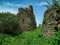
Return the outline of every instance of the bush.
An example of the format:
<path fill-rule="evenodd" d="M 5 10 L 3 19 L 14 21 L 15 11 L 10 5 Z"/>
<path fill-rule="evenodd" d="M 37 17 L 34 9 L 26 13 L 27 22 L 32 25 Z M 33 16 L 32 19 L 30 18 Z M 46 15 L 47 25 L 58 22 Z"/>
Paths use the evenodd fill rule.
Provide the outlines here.
<path fill-rule="evenodd" d="M 15 34 L 16 34 L 16 33 L 18 26 L 18 17 L 13 14 L 9 13 L 0 13 L 0 32 L 2 32 L 8 34 L 13 34 L 11 33 Z"/>

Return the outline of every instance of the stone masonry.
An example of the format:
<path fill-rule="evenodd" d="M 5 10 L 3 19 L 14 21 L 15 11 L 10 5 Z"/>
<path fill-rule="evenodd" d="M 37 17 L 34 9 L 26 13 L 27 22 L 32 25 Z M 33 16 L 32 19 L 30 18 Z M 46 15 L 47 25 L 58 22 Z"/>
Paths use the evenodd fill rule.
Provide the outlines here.
<path fill-rule="evenodd" d="M 43 21 L 42 30 L 43 36 L 48 37 L 49 37 L 55 34 L 56 31 L 60 30 L 60 9 L 56 7 L 54 7 L 52 8 L 47 10 L 45 13 Z"/>
<path fill-rule="evenodd" d="M 31 6 L 28 7 L 30 8 L 24 8 L 26 9 L 20 8 L 18 10 L 18 14 L 17 15 L 19 18 L 19 25 L 18 30 L 20 30 L 20 32 L 33 30 L 34 29 L 36 28 L 36 24 L 35 17 L 33 13 L 33 7 Z"/>

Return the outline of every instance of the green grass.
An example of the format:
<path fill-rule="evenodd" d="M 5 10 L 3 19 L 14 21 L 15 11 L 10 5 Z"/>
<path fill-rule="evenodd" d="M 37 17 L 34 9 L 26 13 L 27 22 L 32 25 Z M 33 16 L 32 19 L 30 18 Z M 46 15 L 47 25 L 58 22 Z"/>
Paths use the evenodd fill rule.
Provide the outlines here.
<path fill-rule="evenodd" d="M 57 42 L 60 36 L 58 36 L 60 33 L 60 32 L 58 33 L 57 34 L 58 37 L 54 36 L 51 38 L 46 39 L 46 38 L 42 36 L 42 28 L 40 27 L 32 31 L 22 32 L 24 33 L 14 36 L 9 35 L 0 33 L 0 45 L 58 45 Z"/>

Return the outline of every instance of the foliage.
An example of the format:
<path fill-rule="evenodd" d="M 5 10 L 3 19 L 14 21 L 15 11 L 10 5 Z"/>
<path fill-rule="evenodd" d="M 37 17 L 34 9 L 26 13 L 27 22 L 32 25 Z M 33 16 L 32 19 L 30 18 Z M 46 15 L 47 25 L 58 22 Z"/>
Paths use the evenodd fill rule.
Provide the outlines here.
<path fill-rule="evenodd" d="M 24 33 L 14 36 L 9 35 L 0 33 L 0 45 L 58 45 L 58 41 L 60 37 L 60 31 L 57 32 L 56 35 L 50 38 L 47 38 L 46 40 L 46 38 L 42 36 L 42 29 L 43 28 L 39 27 L 38 28 L 32 31 L 22 32 Z"/>
<path fill-rule="evenodd" d="M 53 5 L 49 3 L 51 2 L 46 1 L 47 3 L 47 5 L 42 5 L 48 8 L 49 10 L 52 6 Z"/>
<path fill-rule="evenodd" d="M 46 0 L 47 4 L 48 5 L 43 5 L 49 9 L 55 6 L 60 8 L 60 1 L 58 0 L 52 0 L 52 3 L 47 1 Z"/>
<path fill-rule="evenodd" d="M 56 32 L 57 33 L 53 36 L 49 38 L 47 38 L 43 37 L 42 32 L 42 27 L 40 26 L 35 29 L 35 30 L 24 32 L 18 35 L 12 36 L 7 34 L 1 33 L 0 34 L 0 45 L 58 45 L 60 42 L 60 31 Z M 13 15 L 15 14 L 7 13 L 0 13 L 0 32 L 2 32 L 7 31 L 5 32 L 10 31 L 12 31 L 10 32 L 16 33 L 16 30 L 18 25 L 17 18 L 18 20 L 17 16 Z M 7 29 L 7 30 L 6 31 L 6 29 Z"/>
<path fill-rule="evenodd" d="M 0 13 L 0 32 L 7 33 L 12 34 L 10 33 L 15 33 L 15 32 L 17 29 L 18 25 L 17 16 L 13 15 L 15 14 L 7 13 Z"/>
<path fill-rule="evenodd" d="M 52 4 L 53 6 L 57 6 L 58 8 L 59 4 L 58 0 L 52 0 Z"/>

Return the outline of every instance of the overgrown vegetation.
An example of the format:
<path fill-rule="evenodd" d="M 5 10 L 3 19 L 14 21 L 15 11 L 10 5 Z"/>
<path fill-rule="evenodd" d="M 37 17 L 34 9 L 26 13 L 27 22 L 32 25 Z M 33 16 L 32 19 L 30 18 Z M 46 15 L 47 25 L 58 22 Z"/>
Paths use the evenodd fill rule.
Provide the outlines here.
<path fill-rule="evenodd" d="M 11 36 L 11 35 L 8 35 L 10 33 L 11 34 L 11 33 L 14 33 L 14 34 L 16 33 L 17 27 L 18 26 L 18 20 L 17 20 L 18 19 L 17 16 L 15 16 L 14 14 L 11 14 L 11 13 L 0 13 L 0 45 L 59 45 L 60 44 L 60 31 L 56 32 L 56 35 L 53 36 L 49 38 L 45 38 L 45 37 L 43 37 L 43 35 L 42 35 L 42 27 L 39 25 L 39 27 L 36 28 L 35 30 L 31 31 L 24 32 L 20 34 L 19 35 Z M 53 3 L 53 5 L 51 5 L 50 4 L 45 6 L 47 6 L 47 8 L 52 8 L 52 6 L 54 5 L 54 6 L 58 6 L 59 7 L 60 5 L 57 3 L 57 0 L 52 0 Z M 5 33 L 7 33 L 6 35 Z M 51 7 L 50 6 L 51 6 Z M 8 31 L 8 32 L 7 32 Z M 2 32 L 2 33 L 1 32 Z"/>
<path fill-rule="evenodd" d="M 60 8 L 60 0 L 52 0 L 52 3 L 47 1 L 46 0 L 47 4 L 48 5 L 43 5 L 49 9 L 55 6 L 59 8 Z"/>
<path fill-rule="evenodd" d="M 11 14 L 11 13 L 0 13 L 0 32 L 3 32 L 3 33 L 0 33 L 0 45 L 58 45 L 60 43 L 60 31 L 57 32 L 56 35 L 53 36 L 54 36 L 46 39 L 45 37 L 43 37 L 43 35 L 42 35 L 42 28 L 41 25 L 38 26 L 38 28 L 36 28 L 35 30 L 32 30 L 32 31 L 27 31 L 27 32 L 24 32 L 18 35 L 12 36 L 7 33 L 8 30 L 10 34 L 12 32 L 12 33 L 17 33 L 15 32 L 17 28 L 18 25 L 17 20 L 18 19 L 17 16 L 14 15 L 14 14 Z M 7 33 L 6 35 L 5 33 Z M 10 31 L 12 31 L 10 32 Z M 4 32 L 6 32 L 4 33 Z"/>
<path fill-rule="evenodd" d="M 46 39 L 46 38 L 42 36 L 42 29 L 43 28 L 39 27 L 38 28 L 32 31 L 22 32 L 24 33 L 14 36 L 9 35 L 1 33 L 0 34 L 0 45 L 58 45 L 58 44 L 60 40 L 60 31 L 57 32 L 55 36 L 51 37 Z"/>
<path fill-rule="evenodd" d="M 1 32 L 9 34 L 16 33 L 16 32 L 18 25 L 17 16 L 13 15 L 15 14 L 7 13 L 0 13 L 0 32 Z"/>

